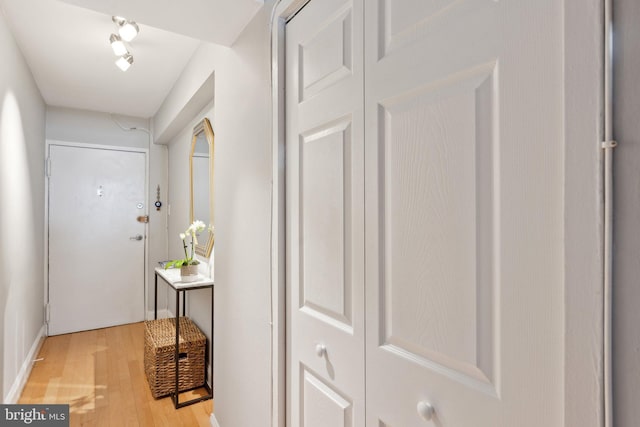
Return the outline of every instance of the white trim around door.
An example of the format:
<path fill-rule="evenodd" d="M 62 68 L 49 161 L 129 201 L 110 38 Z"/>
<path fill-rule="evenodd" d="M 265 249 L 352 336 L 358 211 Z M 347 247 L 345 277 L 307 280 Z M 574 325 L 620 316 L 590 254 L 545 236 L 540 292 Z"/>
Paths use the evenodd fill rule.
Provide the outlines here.
<path fill-rule="evenodd" d="M 285 264 L 286 251 L 285 244 L 285 115 L 284 91 L 285 87 L 285 40 L 284 36 L 286 22 L 311 0 L 282 0 L 274 7 L 271 23 L 272 103 L 272 219 L 271 242 L 271 320 L 272 340 L 271 349 L 272 375 L 271 408 L 272 416 L 271 427 L 284 427 L 286 423 L 286 319 L 285 302 L 286 297 Z"/>

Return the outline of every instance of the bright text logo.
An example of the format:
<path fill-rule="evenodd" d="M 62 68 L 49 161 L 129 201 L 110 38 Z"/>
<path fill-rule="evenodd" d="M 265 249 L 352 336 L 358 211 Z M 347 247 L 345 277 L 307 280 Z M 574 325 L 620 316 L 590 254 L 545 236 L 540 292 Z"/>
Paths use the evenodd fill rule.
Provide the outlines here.
<path fill-rule="evenodd" d="M 0 405 L 0 427 L 19 426 L 36 426 L 59 427 L 69 427 L 69 405 Z"/>

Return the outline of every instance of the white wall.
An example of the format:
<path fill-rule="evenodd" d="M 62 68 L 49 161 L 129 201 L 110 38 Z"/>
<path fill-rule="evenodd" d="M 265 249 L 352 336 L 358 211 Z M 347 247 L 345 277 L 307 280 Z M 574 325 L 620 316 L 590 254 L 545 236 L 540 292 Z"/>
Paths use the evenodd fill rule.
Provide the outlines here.
<path fill-rule="evenodd" d="M 30 71 L 9 30 L 4 15 L 0 12 L 0 55 L 2 62 L 0 69 L 0 381 L 3 402 L 13 400 L 20 369 L 29 366 L 27 359 L 29 351 L 38 338 L 44 322 L 43 304 L 44 298 L 44 227 L 44 177 L 45 105 Z"/>
<path fill-rule="evenodd" d="M 116 123 L 114 119 L 124 128 L 138 127 L 149 129 L 149 121 L 145 119 L 118 115 L 111 116 L 105 113 L 61 107 L 47 106 L 46 138 L 50 140 L 91 144 L 128 147 L 146 149 L 149 145 L 149 139 L 148 134 L 142 131 L 125 131 Z"/>
<path fill-rule="evenodd" d="M 225 62 L 230 49 L 226 47 L 205 43 L 201 43 L 170 91 L 153 118 L 153 130 L 156 143 L 166 144 L 170 141 L 210 102 L 215 92 L 215 70 Z"/>
<path fill-rule="evenodd" d="M 150 143 L 152 140 L 146 132 L 139 130 L 128 131 L 124 130 L 133 127 L 149 129 L 150 124 L 148 119 L 120 116 L 113 116 L 120 125 L 115 122 L 110 115 L 104 113 L 58 107 L 47 107 L 46 132 L 46 140 L 113 146 L 117 146 L 149 149 L 149 181 L 147 211 L 150 217 L 147 234 L 148 262 L 147 276 L 148 296 L 147 306 L 148 310 L 153 310 L 153 291 L 154 275 L 153 271 L 159 261 L 167 259 L 167 214 L 166 203 L 168 191 L 167 168 L 167 147 Z M 156 189 L 159 184 L 161 188 L 161 199 L 165 204 L 158 212 L 153 205 L 156 199 Z"/>
<path fill-rule="evenodd" d="M 638 78 L 640 71 L 640 3 L 636 0 L 614 0 L 614 138 L 620 143 L 614 152 L 614 183 L 615 187 L 614 214 L 614 283 L 613 296 L 614 334 L 613 338 L 614 384 L 614 423 L 616 427 L 634 427 L 640 424 L 640 334 L 640 139 L 640 86 Z"/>
<path fill-rule="evenodd" d="M 270 239 L 271 143 L 270 38 L 269 20 L 274 1 L 268 1 L 229 50 L 205 44 L 200 47 L 154 119 L 154 127 L 160 131 L 170 128 L 188 101 L 182 94 L 196 93 L 206 79 L 215 73 L 215 115 L 211 116 L 215 139 L 215 225 L 216 231 L 214 271 L 215 275 L 215 321 L 214 356 L 215 417 L 221 427 L 244 426 L 260 427 L 270 425 L 271 367 L 270 358 Z M 169 224 L 170 257 L 180 257 L 177 233 L 188 226 L 188 148 L 192 126 L 203 117 L 197 115 L 170 143 L 169 156 L 171 213 Z M 203 291 L 201 296 L 192 298 L 191 315 L 201 327 L 208 319 L 208 292 Z"/>
<path fill-rule="evenodd" d="M 270 323 L 270 300 L 271 150 L 270 37 L 269 20 L 274 1 L 268 1 L 234 44 L 224 68 L 216 69 L 216 114 L 214 126 L 216 133 L 215 217 L 216 223 L 215 265 L 216 295 L 215 383 L 216 387 L 215 416 L 221 427 L 246 426 L 260 427 L 270 425 L 271 368 L 270 357 L 271 328 Z"/>

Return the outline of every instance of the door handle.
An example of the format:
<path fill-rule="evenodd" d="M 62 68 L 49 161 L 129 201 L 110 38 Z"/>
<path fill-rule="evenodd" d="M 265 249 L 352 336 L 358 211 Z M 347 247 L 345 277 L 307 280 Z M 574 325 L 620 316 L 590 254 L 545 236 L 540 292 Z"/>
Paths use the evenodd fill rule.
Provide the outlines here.
<path fill-rule="evenodd" d="M 140 241 L 144 238 L 143 237 L 141 234 L 138 234 L 138 235 L 130 237 L 129 239 L 131 240 Z"/>
<path fill-rule="evenodd" d="M 431 421 L 434 415 L 435 411 L 435 410 L 431 403 L 427 401 L 420 401 L 417 405 L 417 409 L 418 415 L 426 421 Z"/>

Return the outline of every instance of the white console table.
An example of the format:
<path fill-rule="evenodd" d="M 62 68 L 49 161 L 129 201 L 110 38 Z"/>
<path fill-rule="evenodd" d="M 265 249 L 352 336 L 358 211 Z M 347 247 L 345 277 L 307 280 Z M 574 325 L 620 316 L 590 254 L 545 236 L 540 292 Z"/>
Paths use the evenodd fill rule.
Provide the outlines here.
<path fill-rule="evenodd" d="M 160 277 L 176 292 L 175 325 L 176 334 L 175 357 L 175 392 L 171 395 L 176 409 L 195 403 L 213 398 L 213 389 L 207 385 L 207 378 L 208 364 L 210 363 L 213 371 L 213 347 L 214 325 L 214 281 L 210 278 L 200 276 L 197 281 L 191 282 L 182 282 L 179 269 L 166 269 L 159 267 L 155 267 L 154 307 L 154 319 L 157 319 L 157 305 L 158 283 L 158 277 Z M 208 360 L 205 360 L 204 366 L 205 372 L 205 382 L 204 386 L 209 394 L 184 402 L 179 402 L 179 371 L 178 367 L 179 355 L 179 337 L 180 293 L 183 292 L 182 314 L 184 317 L 186 306 L 186 292 L 191 290 L 211 288 L 211 334 L 210 343 L 208 350 Z"/>

